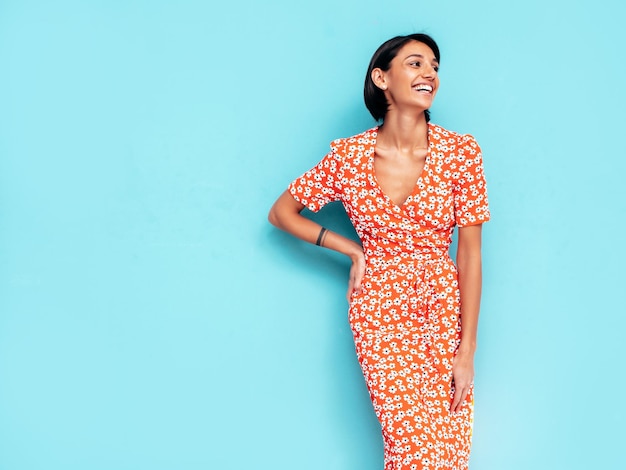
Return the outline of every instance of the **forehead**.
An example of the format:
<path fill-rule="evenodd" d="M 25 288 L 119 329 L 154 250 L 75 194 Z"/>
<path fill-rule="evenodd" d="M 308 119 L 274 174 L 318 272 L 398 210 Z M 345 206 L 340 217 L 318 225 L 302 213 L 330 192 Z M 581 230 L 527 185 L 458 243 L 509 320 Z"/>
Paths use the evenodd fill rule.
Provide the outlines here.
<path fill-rule="evenodd" d="M 415 41 L 410 41 L 402 46 L 398 52 L 396 57 L 401 60 L 403 60 L 413 55 L 417 55 L 422 56 L 425 60 L 432 61 L 437 61 L 434 53 L 430 47 L 425 44 L 421 42 Z"/>

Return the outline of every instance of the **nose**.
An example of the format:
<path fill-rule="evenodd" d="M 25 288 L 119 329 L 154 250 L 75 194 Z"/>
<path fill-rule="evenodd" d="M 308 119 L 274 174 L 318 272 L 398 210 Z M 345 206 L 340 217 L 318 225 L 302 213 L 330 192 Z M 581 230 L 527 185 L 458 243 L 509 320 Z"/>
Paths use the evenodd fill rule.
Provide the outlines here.
<path fill-rule="evenodd" d="M 424 72 L 424 77 L 426 78 L 433 79 L 437 76 L 437 72 L 435 69 L 435 67 L 427 63 Z"/>

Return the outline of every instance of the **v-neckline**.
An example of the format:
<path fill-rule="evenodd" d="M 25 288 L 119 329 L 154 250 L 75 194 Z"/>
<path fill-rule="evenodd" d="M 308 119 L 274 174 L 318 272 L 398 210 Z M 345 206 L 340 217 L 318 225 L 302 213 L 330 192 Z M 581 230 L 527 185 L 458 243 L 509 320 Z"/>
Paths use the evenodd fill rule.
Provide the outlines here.
<path fill-rule="evenodd" d="M 374 186 L 386 202 L 396 210 L 403 210 L 409 200 L 416 201 L 420 199 L 418 189 L 423 181 L 424 177 L 428 171 L 431 158 L 433 143 L 431 128 L 430 123 L 427 123 L 427 135 L 428 143 L 427 152 L 423 168 L 415 182 L 411 192 L 401 204 L 395 203 L 384 191 L 378 181 L 375 173 L 374 160 L 376 156 L 376 145 L 378 138 L 379 125 L 374 129 L 371 150 L 368 162 L 368 166 L 370 183 Z"/>

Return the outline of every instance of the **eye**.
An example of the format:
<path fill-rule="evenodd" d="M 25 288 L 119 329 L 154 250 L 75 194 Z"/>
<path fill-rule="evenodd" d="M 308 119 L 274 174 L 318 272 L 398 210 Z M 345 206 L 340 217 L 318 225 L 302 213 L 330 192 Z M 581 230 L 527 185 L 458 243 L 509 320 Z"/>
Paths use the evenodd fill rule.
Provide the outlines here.
<path fill-rule="evenodd" d="M 432 68 L 437 72 L 439 71 L 439 66 L 437 65 Z"/>
<path fill-rule="evenodd" d="M 420 61 L 413 61 L 415 62 L 411 62 L 410 65 L 417 67 L 421 67 L 421 65 L 422 65 Z"/>

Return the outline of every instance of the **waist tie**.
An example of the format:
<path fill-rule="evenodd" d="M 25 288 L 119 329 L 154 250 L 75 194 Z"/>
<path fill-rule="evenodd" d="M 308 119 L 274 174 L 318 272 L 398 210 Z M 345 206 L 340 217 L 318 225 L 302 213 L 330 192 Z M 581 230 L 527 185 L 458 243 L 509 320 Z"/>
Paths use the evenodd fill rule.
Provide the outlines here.
<path fill-rule="evenodd" d="M 393 278 L 397 275 L 405 279 L 409 278 L 409 284 L 413 289 L 420 302 L 420 308 L 425 308 L 425 323 L 408 327 L 404 322 L 381 325 L 374 334 L 413 333 L 418 333 L 427 350 L 433 365 L 441 375 L 449 372 L 453 352 L 450 349 L 450 340 L 454 340 L 458 322 L 458 311 L 450 311 L 447 304 L 441 301 L 446 295 L 445 287 L 437 288 L 437 277 L 444 276 L 446 271 L 456 271 L 454 264 L 447 252 L 438 254 L 430 253 L 410 257 L 385 257 L 369 260 L 372 278 L 377 278 L 384 283 L 394 282 Z M 453 291 L 449 295 L 457 295 Z M 450 279 L 451 285 L 454 279 Z"/>

